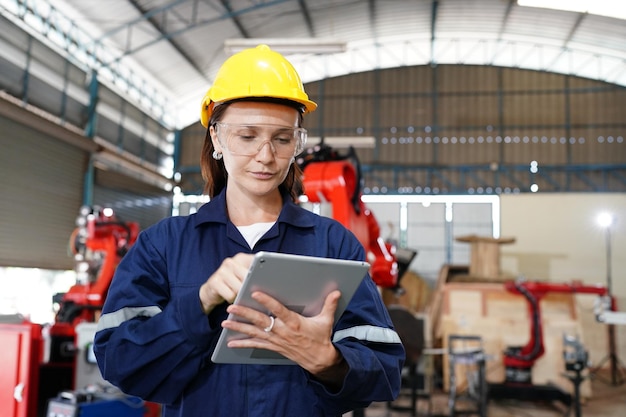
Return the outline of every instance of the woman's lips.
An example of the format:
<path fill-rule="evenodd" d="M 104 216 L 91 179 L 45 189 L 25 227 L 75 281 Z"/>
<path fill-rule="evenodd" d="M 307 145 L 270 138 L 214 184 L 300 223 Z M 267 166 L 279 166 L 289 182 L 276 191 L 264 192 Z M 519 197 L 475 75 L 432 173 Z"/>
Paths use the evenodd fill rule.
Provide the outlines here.
<path fill-rule="evenodd" d="M 271 172 L 252 172 L 252 175 L 257 178 L 262 179 L 268 179 L 272 177 L 273 177 L 274 174 Z"/>

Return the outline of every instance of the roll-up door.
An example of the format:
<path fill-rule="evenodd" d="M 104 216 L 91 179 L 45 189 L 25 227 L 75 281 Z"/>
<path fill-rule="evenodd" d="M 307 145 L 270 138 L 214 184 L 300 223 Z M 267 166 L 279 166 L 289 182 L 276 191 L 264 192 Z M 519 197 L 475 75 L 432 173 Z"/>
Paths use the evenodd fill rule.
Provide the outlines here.
<path fill-rule="evenodd" d="M 34 267 L 48 269 L 73 269 L 74 263 L 68 251 L 68 245 L 82 201 L 83 179 L 88 153 L 57 139 L 51 138 L 29 127 L 0 116 L 0 192 L 0 266 Z"/>
<path fill-rule="evenodd" d="M 138 222 L 142 230 L 164 218 L 171 215 L 172 205 L 172 194 L 151 186 L 119 173 L 111 171 L 97 170 L 96 175 L 96 183 L 94 189 L 94 205 L 112 208 L 119 220 Z"/>

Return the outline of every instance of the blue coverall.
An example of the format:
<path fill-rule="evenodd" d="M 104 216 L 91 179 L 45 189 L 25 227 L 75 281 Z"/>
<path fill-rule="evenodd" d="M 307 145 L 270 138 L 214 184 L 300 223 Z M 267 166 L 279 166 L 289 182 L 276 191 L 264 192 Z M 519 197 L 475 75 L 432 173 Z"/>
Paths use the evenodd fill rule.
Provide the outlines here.
<path fill-rule="evenodd" d="M 95 338 L 94 349 L 103 377 L 126 393 L 163 404 L 164 417 L 275 416 L 296 417 L 339 416 L 352 409 L 364 408 L 373 401 L 389 401 L 398 395 L 405 352 L 391 322 L 374 282 L 367 275 L 333 330 L 333 342 L 348 363 L 349 370 L 339 391 L 332 392 L 299 366 L 215 364 L 209 360 L 221 330 L 220 324 L 227 316 L 225 302 L 208 315 L 203 314 L 198 289 L 226 258 L 241 252 L 270 251 L 333 258 L 365 260 L 364 249 L 355 236 L 335 220 L 319 216 L 296 205 L 287 195 L 283 195 L 284 204 L 277 221 L 252 250 L 228 218 L 224 190 L 191 216 L 167 218 L 144 230 L 118 267 L 106 300 Z"/>

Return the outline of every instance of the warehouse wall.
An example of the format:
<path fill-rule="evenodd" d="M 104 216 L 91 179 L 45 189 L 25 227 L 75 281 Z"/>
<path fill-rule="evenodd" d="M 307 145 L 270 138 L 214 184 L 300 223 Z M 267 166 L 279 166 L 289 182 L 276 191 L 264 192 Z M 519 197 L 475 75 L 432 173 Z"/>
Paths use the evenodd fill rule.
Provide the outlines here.
<path fill-rule="evenodd" d="M 375 137 L 375 147 L 357 150 L 362 164 L 366 189 L 406 189 L 408 193 L 461 194 L 483 191 L 487 193 L 527 192 L 534 183 L 542 191 L 557 192 L 626 191 L 626 142 L 626 88 L 598 81 L 544 72 L 484 66 L 439 65 L 407 67 L 359 73 L 320 81 L 305 85 L 310 97 L 319 104 L 317 111 L 305 117 L 305 125 L 311 137 Z M 181 185 L 185 193 L 192 194 L 201 191 L 199 156 L 205 132 L 199 122 L 182 131 L 178 169 L 183 173 Z M 528 172 L 531 161 L 538 161 L 538 173 Z M 610 164 L 616 166 L 614 175 L 606 175 L 605 169 Z"/>
<path fill-rule="evenodd" d="M 579 280 L 587 284 L 606 285 L 606 232 L 596 222 L 598 214 L 603 211 L 613 212 L 617 220 L 611 230 L 612 242 L 612 274 L 613 292 L 617 299 L 618 309 L 626 313 L 626 194 L 599 194 L 595 193 L 557 194 L 539 194 L 502 195 L 501 200 L 501 213 L 502 235 L 516 238 L 515 244 L 503 245 L 501 250 L 503 271 L 516 275 L 522 275 L 531 280 L 566 282 Z M 578 296 L 577 300 L 585 334 L 584 341 L 590 352 L 591 360 L 597 363 L 607 352 L 606 326 L 595 322 L 593 311 L 594 296 Z M 618 357 L 626 358 L 626 326 L 617 326 Z"/>
<path fill-rule="evenodd" d="M 312 136 L 373 136 L 378 140 L 376 149 L 360 151 L 363 163 L 416 164 L 438 164 L 527 163 L 534 159 L 541 164 L 591 163 L 624 162 L 623 141 L 598 141 L 599 137 L 605 138 L 623 136 L 625 128 L 626 88 L 593 80 L 545 72 L 483 66 L 440 65 L 407 67 L 368 72 L 329 79 L 307 85 L 308 94 L 319 104 L 318 110 L 307 118 L 306 125 Z"/>

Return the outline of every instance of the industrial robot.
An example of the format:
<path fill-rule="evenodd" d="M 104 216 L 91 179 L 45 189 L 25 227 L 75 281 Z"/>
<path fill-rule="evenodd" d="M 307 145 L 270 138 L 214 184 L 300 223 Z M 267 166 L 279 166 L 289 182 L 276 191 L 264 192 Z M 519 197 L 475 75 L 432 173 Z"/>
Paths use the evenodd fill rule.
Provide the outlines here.
<path fill-rule="evenodd" d="M 580 283 L 558 283 L 516 280 L 505 282 L 506 291 L 523 296 L 527 302 L 527 308 L 530 319 L 530 337 L 526 345 L 507 347 L 503 353 L 503 361 L 505 368 L 505 381 L 501 383 L 489 383 L 488 390 L 490 399 L 511 399 L 543 401 L 557 401 L 568 407 L 572 406 L 573 400 L 572 395 L 551 384 L 539 385 L 532 383 L 532 369 L 537 360 L 544 355 L 543 333 L 540 300 L 549 293 L 592 294 L 606 298 L 607 292 L 606 287 L 594 285 L 584 285 Z M 577 362 L 576 366 L 581 366 Z"/>
<path fill-rule="evenodd" d="M 344 155 L 323 142 L 306 150 L 295 159 L 303 172 L 303 193 L 310 203 L 331 204 L 332 210 L 331 217 L 353 232 L 367 252 L 367 260 L 371 265 L 370 274 L 375 283 L 381 288 L 390 289 L 397 293 L 403 292 L 400 282 L 401 277 L 407 271 L 417 252 L 406 249 L 400 250 L 392 243 L 384 240 L 380 235 L 380 227 L 374 215 L 362 201 L 362 184 L 360 164 L 354 148 L 350 147 Z"/>
<path fill-rule="evenodd" d="M 9 407 L 10 415 L 18 417 L 96 417 L 108 415 L 117 415 L 125 417 L 138 417 L 157 416 L 158 406 L 123 394 L 102 379 L 91 349 L 96 324 L 116 268 L 123 257 L 135 242 L 139 232 L 139 223 L 119 221 L 112 209 L 85 206 L 81 208 L 76 220 L 76 227 L 70 237 L 69 250 L 75 261 L 76 283 L 65 293 L 55 295 L 53 300 L 56 310 L 54 323 L 44 326 L 26 321 L 0 325 L 0 340 L 15 343 L 16 348 L 6 345 L 8 354 L 16 353 L 7 359 L 17 367 L 17 381 L 0 378 L 3 386 L 7 384 L 12 394 L 10 399 L 2 397 L 2 407 Z M 21 335 L 19 340 L 14 340 L 14 334 Z"/>

